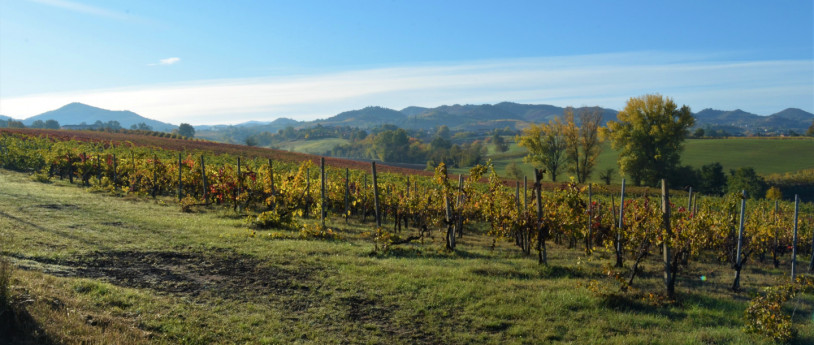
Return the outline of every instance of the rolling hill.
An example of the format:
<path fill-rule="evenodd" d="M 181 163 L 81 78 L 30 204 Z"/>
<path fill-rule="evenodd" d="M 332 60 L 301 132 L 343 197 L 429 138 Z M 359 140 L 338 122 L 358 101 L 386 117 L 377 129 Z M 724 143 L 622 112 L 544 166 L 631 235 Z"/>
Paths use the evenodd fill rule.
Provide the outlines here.
<path fill-rule="evenodd" d="M 39 120 L 46 121 L 50 119 L 56 120 L 62 125 L 78 125 L 83 122 L 87 124 L 92 124 L 97 121 L 105 122 L 114 121 L 118 121 L 123 128 L 129 128 L 132 124 L 144 123 L 150 126 L 157 131 L 168 131 L 177 128 L 177 126 L 159 121 L 147 118 L 130 111 L 113 111 L 95 107 L 81 103 L 71 103 L 58 109 L 46 112 L 23 120 L 23 122 L 26 126 L 30 126 L 34 121 Z"/>

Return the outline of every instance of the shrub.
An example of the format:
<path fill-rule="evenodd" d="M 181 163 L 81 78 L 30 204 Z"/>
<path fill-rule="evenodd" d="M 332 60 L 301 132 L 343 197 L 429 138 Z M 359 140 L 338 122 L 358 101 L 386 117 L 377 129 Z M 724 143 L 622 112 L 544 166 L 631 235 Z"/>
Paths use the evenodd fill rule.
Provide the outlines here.
<path fill-rule="evenodd" d="M 263 212 L 256 216 L 250 215 L 247 219 L 247 221 L 252 227 L 260 229 L 281 228 L 294 229 L 299 227 L 299 223 L 294 218 L 292 212 L 279 213 L 277 209 L 269 211 Z"/>

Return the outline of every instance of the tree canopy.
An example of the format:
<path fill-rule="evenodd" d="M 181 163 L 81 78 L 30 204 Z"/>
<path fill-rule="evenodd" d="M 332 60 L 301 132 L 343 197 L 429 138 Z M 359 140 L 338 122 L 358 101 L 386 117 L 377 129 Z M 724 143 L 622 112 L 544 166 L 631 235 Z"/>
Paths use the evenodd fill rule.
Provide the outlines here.
<path fill-rule="evenodd" d="M 620 169 L 623 174 L 630 176 L 634 184 L 639 185 L 645 184 L 655 186 L 662 177 L 669 179 L 679 165 L 684 139 L 689 133 L 689 128 L 694 125 L 694 119 L 688 106 L 677 107 L 676 103 L 670 98 L 655 94 L 651 94 L 629 99 L 624 109 L 617 114 L 618 121 L 609 121 L 606 135 L 610 138 L 612 147 L 620 152 L 619 163 Z"/>
<path fill-rule="evenodd" d="M 566 139 L 564 135 L 564 126 L 558 117 L 545 124 L 532 124 L 528 127 L 524 129 L 522 135 L 516 137 L 515 139 L 518 145 L 527 149 L 528 153 L 524 160 L 529 163 L 532 163 L 545 169 L 551 177 L 552 181 L 556 181 L 558 174 L 563 166 L 566 162 Z"/>
<path fill-rule="evenodd" d="M 195 136 L 195 131 L 194 127 L 187 123 L 181 123 L 179 126 L 178 130 L 178 134 L 187 137 L 191 138 Z"/>

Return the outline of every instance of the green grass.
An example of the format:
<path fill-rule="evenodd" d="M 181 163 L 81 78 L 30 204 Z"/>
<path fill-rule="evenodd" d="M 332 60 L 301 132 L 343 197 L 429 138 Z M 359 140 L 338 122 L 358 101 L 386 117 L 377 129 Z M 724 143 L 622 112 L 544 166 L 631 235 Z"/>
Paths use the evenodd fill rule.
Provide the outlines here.
<path fill-rule="evenodd" d="M 682 164 L 698 168 L 706 164 L 720 162 L 727 174 L 730 169 L 736 169 L 742 167 L 753 167 L 758 174 L 765 175 L 775 173 L 782 173 L 814 168 L 814 139 L 801 137 L 799 138 L 738 138 L 716 139 L 687 139 L 682 158 Z M 527 176 L 533 176 L 533 167 L 522 162 L 526 150 L 511 142 L 509 151 L 502 153 L 493 153 L 493 149 L 489 151 L 497 172 L 502 175 L 505 173 L 505 166 L 512 162 L 519 164 Z M 610 148 L 609 144 L 605 143 L 599 157 L 591 181 L 600 182 L 598 176 L 599 172 L 609 168 L 614 168 L 613 183 L 622 183 L 617 163 L 618 153 Z M 557 179 L 566 182 L 569 177 L 568 171 L 563 171 Z M 464 172 L 468 169 L 453 169 L 455 173 Z"/>
<path fill-rule="evenodd" d="M 549 343 L 609 344 L 741 344 L 766 343 L 762 338 L 742 333 L 742 316 L 750 293 L 783 277 L 783 272 L 750 261 L 741 281 L 747 292 L 735 295 L 727 290 L 733 272 L 725 265 L 695 263 L 679 278 L 679 304 L 651 304 L 647 292 L 661 290 L 657 257 L 646 263 L 644 276 L 635 283 L 636 290 L 623 294 L 601 270 L 612 259 L 604 249 L 588 258 L 580 251 L 552 245 L 549 267 L 539 266 L 533 258 L 522 256 L 516 248 L 502 240 L 492 249 L 492 239 L 471 228 L 454 253 L 444 251 L 440 232 L 423 244 L 401 245 L 386 255 L 372 255 L 373 244 L 369 236 L 370 225 L 332 219 L 329 223 L 344 239 L 334 241 L 283 239 L 270 236 L 297 238 L 295 230 L 249 231 L 242 217 L 221 209 L 202 209 L 197 213 L 183 213 L 172 200 L 153 200 L 97 194 L 60 181 L 50 184 L 33 183 L 23 174 L 0 170 L 0 236 L 3 240 L 2 251 L 17 268 L 12 279 L 12 293 L 30 316 L 42 339 L 61 343 L 155 343 L 178 344 L 231 343 L 306 344 L 358 343 L 532 344 Z M 795 312 L 795 326 L 800 332 L 799 344 L 814 342 L 813 297 L 801 296 Z M 593 281 L 600 282 L 595 292 L 585 287 Z M 698 276 L 710 277 L 703 284 Z"/>
<path fill-rule="evenodd" d="M 313 154 L 322 154 L 337 146 L 351 143 L 348 140 L 340 138 L 324 138 L 326 139 L 308 140 L 304 140 L 288 141 L 274 145 L 275 148 L 283 150 L 290 151 Z"/>

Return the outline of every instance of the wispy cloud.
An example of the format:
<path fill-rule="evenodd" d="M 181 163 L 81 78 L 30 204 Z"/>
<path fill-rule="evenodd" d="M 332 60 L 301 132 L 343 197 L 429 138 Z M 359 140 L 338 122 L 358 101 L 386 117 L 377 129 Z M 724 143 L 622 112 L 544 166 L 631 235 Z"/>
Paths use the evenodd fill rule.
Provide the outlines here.
<path fill-rule="evenodd" d="M 739 108 L 760 114 L 770 114 L 788 107 L 797 107 L 809 111 L 814 110 L 814 79 L 814 63 L 805 60 L 761 61 L 710 61 L 704 57 L 670 54 L 629 53 L 615 54 L 481 61 L 359 70 L 295 76 L 212 80 L 110 89 L 32 95 L 2 99 L 0 113 L 18 117 L 28 117 L 73 102 L 81 102 L 108 109 L 128 109 L 149 117 L 174 123 L 187 122 L 195 124 L 234 123 L 255 119 L 268 120 L 283 116 L 299 119 L 324 118 L 345 110 L 377 105 L 398 109 L 411 105 L 434 106 L 445 104 L 478 104 L 508 101 L 566 106 L 597 105 L 620 109 L 630 97 L 657 92 L 674 98 L 678 104 L 688 104 L 696 111 L 709 107 L 724 109 Z"/>
<path fill-rule="evenodd" d="M 177 57 L 169 57 L 171 58 L 162 59 L 157 63 L 148 64 L 148 66 L 168 65 L 171 65 L 177 63 L 181 61 L 181 59 Z"/>
<path fill-rule="evenodd" d="M 63 0 L 28 0 L 30 1 L 67 10 L 75 12 L 114 19 L 123 20 L 128 18 L 127 14 L 112 11 L 102 8 L 71 1 Z"/>

